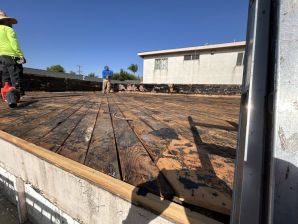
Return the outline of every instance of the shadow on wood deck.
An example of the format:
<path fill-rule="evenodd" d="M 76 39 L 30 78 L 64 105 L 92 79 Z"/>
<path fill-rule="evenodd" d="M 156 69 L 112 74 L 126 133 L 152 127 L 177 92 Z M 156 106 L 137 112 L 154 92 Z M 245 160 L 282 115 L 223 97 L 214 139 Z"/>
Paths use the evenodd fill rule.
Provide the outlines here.
<path fill-rule="evenodd" d="M 239 97 L 216 97 L 173 95 L 132 94 L 112 94 L 104 96 L 98 93 L 77 93 L 31 93 L 22 100 L 21 106 L 14 110 L 8 109 L 4 103 L 0 104 L 0 129 L 21 138 L 67 157 L 143 189 L 141 193 L 151 192 L 198 210 L 204 211 L 201 207 L 225 214 L 229 214 L 230 209 L 236 149 L 239 106 Z"/>

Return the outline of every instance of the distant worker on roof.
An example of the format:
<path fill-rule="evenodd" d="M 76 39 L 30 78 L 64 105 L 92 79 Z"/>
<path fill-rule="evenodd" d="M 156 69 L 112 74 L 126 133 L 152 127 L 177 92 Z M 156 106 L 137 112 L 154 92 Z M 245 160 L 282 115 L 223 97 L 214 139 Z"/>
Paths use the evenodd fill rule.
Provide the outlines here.
<path fill-rule="evenodd" d="M 109 68 L 109 66 L 105 66 L 103 71 L 102 72 L 102 77 L 103 81 L 102 92 L 105 93 L 109 93 L 110 91 L 111 85 L 110 81 L 113 74 L 113 73 Z"/>
<path fill-rule="evenodd" d="M 17 24 L 17 20 L 15 18 L 9 17 L 4 12 L 0 10 L 0 81 L 1 87 L 7 82 L 12 86 L 19 91 L 21 95 L 24 95 L 24 90 L 22 84 L 23 72 L 23 68 L 22 64 L 26 63 L 24 55 L 20 48 L 14 29 L 12 27 L 13 24 Z"/>

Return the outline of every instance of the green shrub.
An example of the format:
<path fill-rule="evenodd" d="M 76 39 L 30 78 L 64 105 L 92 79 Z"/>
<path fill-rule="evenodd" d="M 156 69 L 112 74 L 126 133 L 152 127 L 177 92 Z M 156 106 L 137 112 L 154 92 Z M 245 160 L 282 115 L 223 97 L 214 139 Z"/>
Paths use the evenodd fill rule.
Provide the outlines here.
<path fill-rule="evenodd" d="M 119 73 L 114 73 L 111 78 L 113 80 L 118 80 L 122 81 L 129 80 L 137 80 L 138 78 L 134 75 L 129 73 L 123 69 L 122 70 L 121 68 Z"/>

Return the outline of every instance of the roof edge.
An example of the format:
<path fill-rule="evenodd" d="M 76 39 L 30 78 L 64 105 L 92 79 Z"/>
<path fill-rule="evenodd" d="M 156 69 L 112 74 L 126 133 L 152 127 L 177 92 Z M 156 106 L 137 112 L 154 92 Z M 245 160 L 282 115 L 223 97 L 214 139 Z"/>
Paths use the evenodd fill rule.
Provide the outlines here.
<path fill-rule="evenodd" d="M 243 47 L 247 44 L 246 43 L 245 41 L 241 41 L 237 42 L 234 42 L 218 44 L 206 45 L 197 46 L 193 47 L 179 48 L 167 49 L 163 50 L 149 51 L 139 52 L 138 55 L 139 56 L 141 57 L 153 55 L 160 54 L 172 53 L 190 51 L 196 51 L 214 49 L 230 48 L 239 47 Z"/>

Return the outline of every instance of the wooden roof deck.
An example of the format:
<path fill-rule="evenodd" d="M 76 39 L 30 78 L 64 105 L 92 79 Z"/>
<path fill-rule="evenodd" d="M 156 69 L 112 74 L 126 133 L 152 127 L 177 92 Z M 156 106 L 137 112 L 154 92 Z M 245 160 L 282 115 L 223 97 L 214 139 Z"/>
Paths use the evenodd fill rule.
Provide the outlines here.
<path fill-rule="evenodd" d="M 29 93 L 22 101 L 17 109 L 9 109 L 6 104 L 0 102 L 0 129 L 11 134 L 55 152 L 129 183 L 170 199 L 228 214 L 231 207 L 231 199 L 234 170 L 234 164 L 240 99 L 236 97 L 213 97 L 178 95 L 126 94 L 112 94 L 104 96 L 99 93 Z"/>

